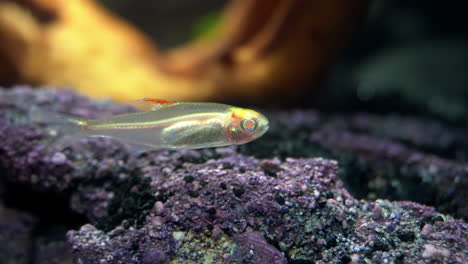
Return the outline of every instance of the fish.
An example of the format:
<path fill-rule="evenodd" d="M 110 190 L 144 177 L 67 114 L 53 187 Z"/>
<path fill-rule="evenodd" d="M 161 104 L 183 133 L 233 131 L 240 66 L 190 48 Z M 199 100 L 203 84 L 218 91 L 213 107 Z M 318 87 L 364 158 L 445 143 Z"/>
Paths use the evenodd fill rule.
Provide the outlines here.
<path fill-rule="evenodd" d="M 256 111 L 219 103 L 195 102 L 180 102 L 149 98 L 145 98 L 137 101 L 137 105 L 144 110 L 142 111 L 91 120 L 68 118 L 69 122 L 75 126 L 79 131 L 80 136 L 91 137 L 102 137 L 113 138 L 128 143 L 147 146 L 151 148 L 182 149 L 195 149 L 243 144 L 254 140 L 265 134 L 269 128 L 269 121 L 264 115 Z"/>

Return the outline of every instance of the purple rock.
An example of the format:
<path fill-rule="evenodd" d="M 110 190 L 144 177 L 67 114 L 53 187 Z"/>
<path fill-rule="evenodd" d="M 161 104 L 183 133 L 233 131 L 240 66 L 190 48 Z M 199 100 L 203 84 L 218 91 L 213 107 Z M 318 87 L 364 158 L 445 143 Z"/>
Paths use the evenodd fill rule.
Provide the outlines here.
<path fill-rule="evenodd" d="M 162 264 L 166 263 L 170 260 L 169 256 L 165 253 L 157 249 L 151 249 L 149 250 L 143 254 L 143 258 L 142 259 L 143 264 Z"/>
<path fill-rule="evenodd" d="M 266 241 L 262 234 L 258 232 L 248 232 L 233 236 L 234 240 L 238 245 L 238 246 L 231 257 L 230 263 L 245 263 L 244 261 L 247 259 L 251 260 L 251 263 L 260 264 L 286 264 L 288 263 L 286 259 L 282 253 L 277 249 Z"/>
<path fill-rule="evenodd" d="M 57 152 L 52 156 L 51 161 L 52 163 L 57 165 L 61 165 L 65 163 L 67 159 L 65 155 L 64 154 L 60 152 Z"/>
<path fill-rule="evenodd" d="M 131 108 L 104 102 L 95 102 L 68 91 L 40 89 L 15 88 L 7 91 L 0 91 L 0 166 L 5 173 L 0 179 L 0 198 L 11 194 L 12 187 L 26 188 L 33 204 L 41 203 L 43 194 L 49 197 L 47 206 L 58 206 L 62 210 L 79 215 L 84 218 L 78 231 L 69 231 L 66 236 L 76 263 L 167 263 L 171 261 L 182 263 L 233 263 L 241 261 L 245 263 L 309 263 L 343 263 L 354 261 L 371 263 L 398 262 L 447 262 L 460 263 L 467 258 L 466 246 L 468 227 L 464 221 L 439 213 L 432 207 L 412 202 L 393 202 L 384 199 L 370 200 L 357 200 L 345 187 L 339 176 L 343 170 L 355 178 L 362 175 L 349 173 L 351 166 L 368 169 L 364 175 L 380 175 L 358 183 L 363 186 L 373 185 L 378 190 L 407 178 L 424 180 L 439 194 L 450 194 L 456 209 L 462 216 L 466 203 L 466 167 L 463 163 L 420 151 L 397 141 L 398 137 L 413 140 L 416 127 L 399 135 L 387 134 L 388 138 L 373 135 L 364 115 L 358 120 L 329 121 L 313 111 L 284 112 L 273 114 L 271 130 L 265 137 L 246 146 L 201 150 L 167 150 L 137 151 L 116 140 L 93 138 L 57 145 L 64 133 L 51 122 L 31 122 L 30 108 L 91 118 L 127 112 Z M 346 154 L 352 157 L 352 165 L 322 158 L 303 158 L 313 156 L 312 148 L 317 145 L 331 153 Z M 42 255 L 53 254 L 60 245 L 41 246 Z M 262 152 L 284 158 L 258 159 Z M 391 171 L 402 171 L 401 178 L 391 178 Z M 449 142 L 462 142 L 461 138 L 454 136 Z M 430 140 L 422 140 L 420 144 L 427 146 Z M 295 136 L 291 136 L 292 131 L 303 131 Z M 290 154 L 297 149 L 303 150 L 298 154 Z M 56 221 L 75 220 L 70 217 Z M 24 106 L 25 98 L 30 104 Z"/>

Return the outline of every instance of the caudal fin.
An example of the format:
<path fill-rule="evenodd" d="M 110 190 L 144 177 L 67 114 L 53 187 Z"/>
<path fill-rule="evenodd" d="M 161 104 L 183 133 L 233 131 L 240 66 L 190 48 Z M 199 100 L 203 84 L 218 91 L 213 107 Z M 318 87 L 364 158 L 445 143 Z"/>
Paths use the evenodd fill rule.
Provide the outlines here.
<path fill-rule="evenodd" d="M 32 122 L 44 124 L 49 133 L 51 141 L 50 142 L 53 146 L 64 147 L 73 143 L 82 138 L 87 136 L 86 131 L 84 128 L 87 124 L 87 120 L 79 119 L 65 115 L 50 111 L 34 109 L 30 114 L 30 118 Z"/>

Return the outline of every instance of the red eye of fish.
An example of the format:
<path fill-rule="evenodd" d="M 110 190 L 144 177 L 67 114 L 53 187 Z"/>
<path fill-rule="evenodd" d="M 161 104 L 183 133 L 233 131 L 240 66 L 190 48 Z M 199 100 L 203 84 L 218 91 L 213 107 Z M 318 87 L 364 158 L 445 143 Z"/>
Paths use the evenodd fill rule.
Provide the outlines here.
<path fill-rule="evenodd" d="M 258 125 L 256 120 L 251 118 L 244 118 L 241 122 L 240 124 L 242 129 L 246 132 L 252 132 L 256 129 L 257 125 Z"/>

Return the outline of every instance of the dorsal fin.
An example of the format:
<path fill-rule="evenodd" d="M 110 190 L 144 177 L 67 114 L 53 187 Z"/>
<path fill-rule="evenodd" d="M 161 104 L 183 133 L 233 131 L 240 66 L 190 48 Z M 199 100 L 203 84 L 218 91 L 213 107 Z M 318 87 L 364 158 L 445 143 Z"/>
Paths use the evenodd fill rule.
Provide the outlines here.
<path fill-rule="evenodd" d="M 176 101 L 172 101 L 163 99 L 145 98 L 138 100 L 133 103 L 132 104 L 138 108 L 143 111 L 154 111 L 159 109 L 162 107 L 176 103 L 178 103 Z"/>

